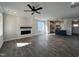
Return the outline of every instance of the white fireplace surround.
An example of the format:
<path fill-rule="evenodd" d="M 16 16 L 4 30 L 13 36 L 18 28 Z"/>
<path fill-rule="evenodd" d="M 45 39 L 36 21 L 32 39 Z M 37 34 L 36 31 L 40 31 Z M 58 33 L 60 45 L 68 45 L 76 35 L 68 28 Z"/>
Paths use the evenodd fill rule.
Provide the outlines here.
<path fill-rule="evenodd" d="M 28 34 L 26 33 L 27 34 L 22 34 L 22 31 L 33 31 L 30 29 L 21 29 L 20 31 L 20 35 L 26 35 Z M 30 34 L 32 33 L 27 33 Z"/>
<path fill-rule="evenodd" d="M 19 28 L 19 32 L 18 37 L 22 37 L 22 38 L 31 36 L 32 33 L 32 32 L 32 28 Z M 30 34 L 27 34 L 21 35 L 21 31 L 25 31 L 26 30 L 30 30 L 31 32 Z M 25 27 L 25 26 L 21 26 L 24 27 Z M 26 26 L 26 27 L 27 27 L 28 26 Z"/>

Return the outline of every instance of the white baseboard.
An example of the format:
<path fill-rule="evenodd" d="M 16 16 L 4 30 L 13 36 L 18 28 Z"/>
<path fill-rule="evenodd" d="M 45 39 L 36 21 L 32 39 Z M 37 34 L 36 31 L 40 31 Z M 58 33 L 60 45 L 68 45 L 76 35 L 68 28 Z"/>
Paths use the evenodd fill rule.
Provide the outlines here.
<path fill-rule="evenodd" d="M 14 38 L 3 40 L 5 41 L 9 41 L 19 39 L 29 37 L 36 36 L 40 34 L 30 34 L 32 35 L 24 36 L 20 36 L 16 38 Z"/>

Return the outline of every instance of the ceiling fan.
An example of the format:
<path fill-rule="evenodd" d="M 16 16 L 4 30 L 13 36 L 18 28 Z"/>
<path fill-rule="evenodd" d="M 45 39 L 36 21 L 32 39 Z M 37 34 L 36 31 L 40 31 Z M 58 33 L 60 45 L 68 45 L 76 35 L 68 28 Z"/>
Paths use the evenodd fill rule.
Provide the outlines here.
<path fill-rule="evenodd" d="M 31 14 L 33 15 L 35 13 L 42 14 L 39 12 L 38 11 L 43 9 L 43 7 L 36 8 L 35 6 L 32 6 L 29 4 L 26 5 L 32 10 L 24 10 L 24 12 L 33 12 Z"/>
<path fill-rule="evenodd" d="M 71 8 L 75 8 L 75 7 L 79 6 L 79 2 L 72 2 L 71 4 Z"/>

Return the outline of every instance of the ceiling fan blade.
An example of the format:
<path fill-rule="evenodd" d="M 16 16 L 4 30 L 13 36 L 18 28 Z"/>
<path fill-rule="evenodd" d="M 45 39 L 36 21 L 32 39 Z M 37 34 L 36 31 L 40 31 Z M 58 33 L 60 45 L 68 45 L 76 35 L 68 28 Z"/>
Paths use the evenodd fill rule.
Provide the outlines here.
<path fill-rule="evenodd" d="M 31 10 L 24 10 L 24 12 L 31 12 Z"/>
<path fill-rule="evenodd" d="M 40 12 L 36 11 L 36 13 L 41 14 Z"/>
<path fill-rule="evenodd" d="M 75 2 L 74 4 L 70 4 L 72 5 L 69 7 L 74 8 L 78 6 L 79 6 L 79 2 Z"/>
<path fill-rule="evenodd" d="M 31 7 L 32 6 L 28 4 L 27 6 L 31 9 L 34 9 Z"/>
<path fill-rule="evenodd" d="M 35 10 L 40 10 L 44 8 L 41 7 Z"/>

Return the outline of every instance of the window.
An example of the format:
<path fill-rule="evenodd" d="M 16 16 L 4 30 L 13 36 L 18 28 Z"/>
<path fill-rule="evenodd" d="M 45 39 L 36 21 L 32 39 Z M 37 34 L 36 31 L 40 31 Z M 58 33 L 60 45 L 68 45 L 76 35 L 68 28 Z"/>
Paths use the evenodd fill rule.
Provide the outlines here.
<path fill-rule="evenodd" d="M 42 21 L 38 21 L 37 23 L 38 31 L 43 32 L 44 30 L 44 22 Z"/>

